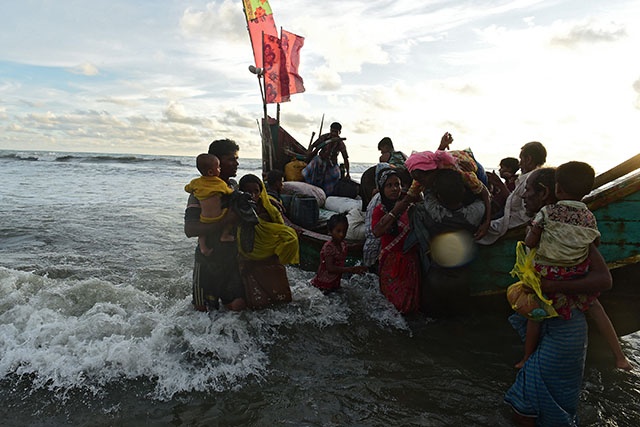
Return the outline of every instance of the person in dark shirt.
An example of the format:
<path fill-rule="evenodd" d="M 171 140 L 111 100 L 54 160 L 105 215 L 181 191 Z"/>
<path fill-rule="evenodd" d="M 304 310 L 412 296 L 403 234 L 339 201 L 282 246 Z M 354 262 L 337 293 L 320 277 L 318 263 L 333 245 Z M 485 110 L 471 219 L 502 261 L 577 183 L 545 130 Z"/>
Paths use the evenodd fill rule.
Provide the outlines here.
<path fill-rule="evenodd" d="M 205 223 L 200 222 L 201 206 L 197 198 L 192 193 L 188 200 L 184 218 L 184 230 L 187 237 L 193 237 L 206 236 L 206 246 L 212 249 L 212 253 L 208 256 L 203 255 L 198 245 L 196 246 L 193 276 L 193 301 L 194 309 L 198 311 L 208 311 L 219 308 L 219 300 L 228 309 L 236 311 L 242 310 L 246 307 L 244 290 L 240 275 L 237 258 L 237 242 L 221 241 L 220 237 L 226 225 L 225 221 Z M 231 139 L 220 139 L 212 142 L 209 147 L 208 153 L 217 156 L 220 161 L 220 178 L 232 189 L 237 189 L 237 183 L 231 178 L 237 175 L 239 146 Z M 212 196 L 213 202 L 214 217 L 224 217 L 223 213 L 226 206 L 226 199 L 221 194 Z"/>

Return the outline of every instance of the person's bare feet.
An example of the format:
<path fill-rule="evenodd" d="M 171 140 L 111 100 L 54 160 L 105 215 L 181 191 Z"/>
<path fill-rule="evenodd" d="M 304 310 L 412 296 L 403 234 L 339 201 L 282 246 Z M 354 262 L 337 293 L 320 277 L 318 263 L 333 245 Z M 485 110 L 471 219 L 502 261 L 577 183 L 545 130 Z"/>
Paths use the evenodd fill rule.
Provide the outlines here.
<path fill-rule="evenodd" d="M 245 309 L 246 309 L 246 303 L 244 299 L 242 298 L 236 298 L 230 303 L 226 305 L 226 308 L 232 311 L 241 311 Z"/>
<path fill-rule="evenodd" d="M 616 360 L 616 368 L 619 369 L 629 371 L 633 370 L 633 366 L 628 360 L 625 356 L 624 358 Z"/>

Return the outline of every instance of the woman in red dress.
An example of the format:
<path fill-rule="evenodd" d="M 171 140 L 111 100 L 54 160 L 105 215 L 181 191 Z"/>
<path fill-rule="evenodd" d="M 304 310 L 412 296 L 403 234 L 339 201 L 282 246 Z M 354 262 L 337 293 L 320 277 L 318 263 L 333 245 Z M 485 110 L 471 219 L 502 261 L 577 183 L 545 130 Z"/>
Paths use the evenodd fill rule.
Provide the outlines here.
<path fill-rule="evenodd" d="M 410 230 L 408 213 L 400 204 L 396 205 L 402 194 L 401 187 L 401 181 L 394 169 L 380 171 L 377 182 L 381 197 L 381 204 L 374 209 L 372 216 L 372 228 L 373 234 L 381 239 L 381 249 L 379 257 L 379 265 L 380 289 L 385 296 L 401 313 L 405 314 L 418 311 L 420 302 L 419 287 L 419 268 L 417 251 L 415 246 L 407 252 L 403 252 L 404 243 Z"/>

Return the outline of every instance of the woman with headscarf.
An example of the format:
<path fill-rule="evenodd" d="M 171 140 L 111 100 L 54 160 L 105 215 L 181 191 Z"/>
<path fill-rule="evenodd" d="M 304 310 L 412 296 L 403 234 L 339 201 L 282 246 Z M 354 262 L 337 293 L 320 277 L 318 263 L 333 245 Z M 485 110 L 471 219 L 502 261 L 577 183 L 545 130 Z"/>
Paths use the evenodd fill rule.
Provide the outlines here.
<path fill-rule="evenodd" d="M 405 253 L 403 249 L 404 243 L 410 230 L 408 213 L 402 205 L 396 203 L 402 195 L 402 185 L 396 169 L 386 169 L 379 172 L 377 183 L 380 193 L 381 203 L 375 207 L 372 216 L 372 228 L 374 236 L 380 238 L 381 248 L 379 258 L 379 271 L 380 289 L 385 296 L 401 313 L 405 314 L 417 311 L 420 303 L 419 286 L 419 268 L 417 250 L 414 246 Z"/>
<path fill-rule="evenodd" d="M 263 183 L 258 177 L 250 173 L 242 177 L 239 183 L 240 190 L 249 193 L 255 203 L 255 207 L 259 222 L 254 228 L 255 232 L 254 244 L 252 251 L 245 251 L 240 244 L 238 250 L 241 255 L 250 260 L 263 260 L 276 254 L 281 264 L 299 264 L 299 246 L 297 234 L 294 229 L 285 225 L 282 215 L 276 206 L 272 203 Z"/>
<path fill-rule="evenodd" d="M 409 196 L 416 198 L 422 191 L 431 187 L 435 175 L 434 171 L 440 169 L 451 169 L 459 172 L 462 176 L 466 187 L 471 195 L 465 204 L 473 202 L 476 198 L 480 198 L 485 206 L 485 215 L 484 220 L 474 234 L 474 239 L 480 239 L 485 235 L 489 227 L 491 219 L 491 204 L 489 191 L 477 175 L 478 169 L 477 163 L 471 154 L 464 150 L 447 152 L 440 149 L 434 152 L 428 151 L 413 153 L 404 163 L 414 179 L 413 183 L 409 191 Z"/>

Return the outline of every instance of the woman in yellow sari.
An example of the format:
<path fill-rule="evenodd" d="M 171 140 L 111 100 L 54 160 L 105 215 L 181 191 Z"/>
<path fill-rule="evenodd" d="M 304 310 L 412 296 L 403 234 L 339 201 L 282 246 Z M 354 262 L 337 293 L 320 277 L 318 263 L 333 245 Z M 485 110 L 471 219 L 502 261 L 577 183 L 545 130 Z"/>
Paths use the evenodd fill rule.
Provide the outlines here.
<path fill-rule="evenodd" d="M 255 233 L 253 250 L 249 252 L 244 252 L 239 244 L 238 252 L 246 258 L 253 260 L 263 260 L 276 255 L 281 264 L 299 264 L 299 246 L 297 234 L 293 228 L 285 225 L 281 213 L 271 202 L 261 178 L 249 173 L 241 178 L 239 184 L 239 190 L 250 193 L 256 205 L 255 209 L 258 216 L 259 222 L 255 227 Z"/>

